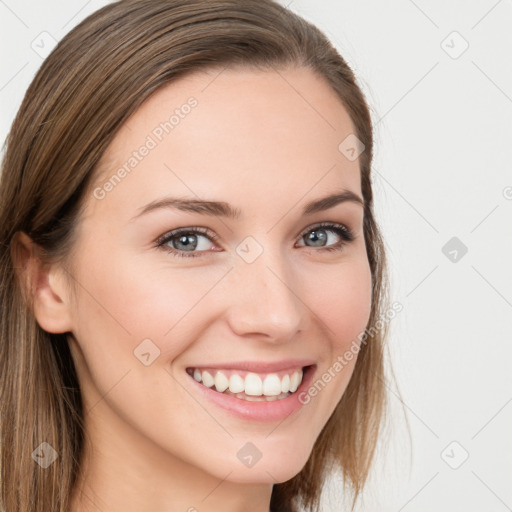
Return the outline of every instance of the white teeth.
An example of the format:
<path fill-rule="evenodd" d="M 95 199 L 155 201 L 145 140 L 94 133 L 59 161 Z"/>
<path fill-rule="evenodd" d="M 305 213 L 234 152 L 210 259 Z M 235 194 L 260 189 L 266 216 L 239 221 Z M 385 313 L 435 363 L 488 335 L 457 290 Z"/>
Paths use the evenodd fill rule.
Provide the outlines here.
<path fill-rule="evenodd" d="M 263 394 L 267 396 L 278 396 L 281 392 L 281 381 L 277 374 L 270 374 L 266 376 L 266 377 L 263 383 Z"/>
<path fill-rule="evenodd" d="M 233 393 L 239 393 L 244 391 L 245 387 L 244 380 L 240 375 L 236 374 L 232 374 L 229 380 L 229 391 Z"/>
<path fill-rule="evenodd" d="M 215 387 L 218 392 L 222 392 L 226 390 L 229 386 L 229 381 L 225 375 L 221 371 L 217 372 L 214 380 L 215 382 Z"/>
<path fill-rule="evenodd" d="M 290 381 L 290 392 L 295 392 L 299 385 L 301 381 L 302 377 L 302 370 L 300 370 L 300 374 L 296 370 L 292 375 Z"/>
<path fill-rule="evenodd" d="M 248 373 L 245 378 L 245 394 L 253 396 L 259 396 L 263 394 L 263 386 L 261 378 L 257 374 L 253 373 Z"/>
<path fill-rule="evenodd" d="M 240 398 L 252 401 L 271 401 L 285 398 L 291 393 L 295 392 L 301 384 L 303 375 L 302 369 L 297 370 L 290 374 L 285 374 L 280 378 L 277 373 L 267 374 L 263 379 L 256 373 L 250 372 L 245 375 L 245 378 L 236 373 L 231 373 L 228 379 L 229 370 L 209 370 L 211 371 L 194 369 L 192 375 L 195 380 L 202 383 L 209 388 L 213 388 L 218 392 L 231 394 Z"/>
<path fill-rule="evenodd" d="M 212 387 L 214 384 L 214 379 L 212 375 L 207 371 L 203 371 L 202 374 L 202 381 L 204 385 L 208 387 Z"/>
<path fill-rule="evenodd" d="M 290 389 L 290 378 L 288 374 L 286 374 L 283 378 L 281 382 L 281 390 L 283 393 L 287 393 Z"/>

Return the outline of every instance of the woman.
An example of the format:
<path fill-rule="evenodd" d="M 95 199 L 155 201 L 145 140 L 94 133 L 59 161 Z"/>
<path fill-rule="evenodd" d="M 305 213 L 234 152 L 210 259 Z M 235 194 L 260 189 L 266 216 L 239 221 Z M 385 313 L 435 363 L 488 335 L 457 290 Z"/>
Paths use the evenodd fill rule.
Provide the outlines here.
<path fill-rule="evenodd" d="M 373 212 L 371 180 L 372 131 L 368 107 L 350 68 L 318 29 L 271 0 L 122 0 L 100 9 L 66 35 L 44 63 L 29 88 L 11 130 L 2 167 L 0 219 L 2 247 L 1 434 L 2 510 L 47 512 L 120 511 L 283 511 L 316 510 L 326 478 L 338 469 L 355 501 L 363 488 L 373 457 L 385 406 L 383 351 L 386 326 L 385 253 Z"/>

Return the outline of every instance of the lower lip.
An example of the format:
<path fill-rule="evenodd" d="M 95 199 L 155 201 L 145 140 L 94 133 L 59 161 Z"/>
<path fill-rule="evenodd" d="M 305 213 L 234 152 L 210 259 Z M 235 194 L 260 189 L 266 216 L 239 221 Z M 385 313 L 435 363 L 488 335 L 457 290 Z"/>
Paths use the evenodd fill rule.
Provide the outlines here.
<path fill-rule="evenodd" d="M 300 393 L 308 388 L 316 369 L 316 364 L 307 368 L 303 376 L 302 382 L 296 391 L 286 398 L 269 402 L 263 401 L 248 401 L 241 399 L 215 391 L 198 382 L 191 376 L 189 376 L 198 391 L 215 405 L 229 412 L 236 417 L 247 420 L 267 422 L 277 421 L 281 421 L 296 412 L 304 405 L 299 400 Z"/>

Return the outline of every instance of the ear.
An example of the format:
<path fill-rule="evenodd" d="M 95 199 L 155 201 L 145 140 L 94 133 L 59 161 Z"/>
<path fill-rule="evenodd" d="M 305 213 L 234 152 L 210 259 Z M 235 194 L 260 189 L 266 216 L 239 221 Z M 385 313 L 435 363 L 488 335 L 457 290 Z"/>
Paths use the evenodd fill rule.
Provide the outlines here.
<path fill-rule="evenodd" d="M 18 231 L 13 238 L 13 249 L 11 253 L 18 277 L 26 295 L 32 306 L 34 315 L 41 328 L 50 333 L 62 333 L 72 331 L 72 318 L 70 309 L 69 292 L 66 286 L 65 277 L 65 272 L 60 266 L 44 264 L 41 257 L 42 252 L 39 246 L 33 242 L 31 238 L 23 232 Z"/>

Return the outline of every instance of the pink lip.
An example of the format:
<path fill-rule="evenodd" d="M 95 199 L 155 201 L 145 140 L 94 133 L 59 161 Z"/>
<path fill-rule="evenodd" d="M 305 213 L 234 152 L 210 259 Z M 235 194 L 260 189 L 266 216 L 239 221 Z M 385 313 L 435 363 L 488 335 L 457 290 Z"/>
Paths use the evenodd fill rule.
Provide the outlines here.
<path fill-rule="evenodd" d="M 282 399 L 269 402 L 264 401 L 258 402 L 251 402 L 218 392 L 196 381 L 193 377 L 189 375 L 192 384 L 195 388 L 201 394 L 215 405 L 242 419 L 246 420 L 266 422 L 281 421 L 300 409 L 304 404 L 299 401 L 302 392 L 308 388 L 316 372 L 316 366 L 303 365 L 308 367 L 304 373 L 302 382 L 297 390 L 287 398 Z M 286 367 L 280 366 L 278 368 L 284 368 L 301 366 L 296 359 L 290 366 L 289 360 Z M 268 366 L 258 364 L 249 368 L 257 368 L 261 372 L 263 368 L 268 368 Z M 232 362 L 229 366 L 234 369 L 241 369 L 240 367 L 234 368 Z M 219 366 L 219 368 L 226 368 L 226 366 Z M 275 363 L 271 368 L 276 368 Z"/>
<path fill-rule="evenodd" d="M 296 369 L 314 365 L 315 361 L 311 359 L 289 359 L 273 362 L 255 362 L 247 361 L 210 363 L 206 365 L 192 366 L 189 368 L 206 369 L 214 368 L 218 369 L 235 370 L 240 370 L 257 373 L 267 373 L 276 372 L 289 369 Z"/>

